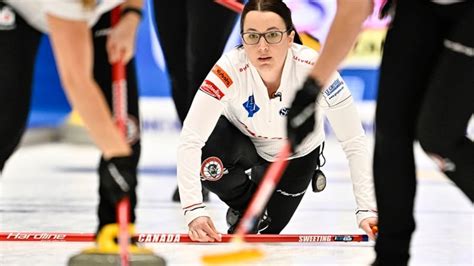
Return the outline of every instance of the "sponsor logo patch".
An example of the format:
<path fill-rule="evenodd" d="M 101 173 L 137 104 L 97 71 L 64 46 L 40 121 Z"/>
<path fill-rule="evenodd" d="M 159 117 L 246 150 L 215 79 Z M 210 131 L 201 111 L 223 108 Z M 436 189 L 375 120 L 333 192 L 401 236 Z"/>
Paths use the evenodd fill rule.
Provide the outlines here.
<path fill-rule="evenodd" d="M 202 85 L 201 84 L 200 90 L 209 95 L 219 100 L 221 100 L 225 95 L 214 83 L 208 80 L 205 80 Z"/>
<path fill-rule="evenodd" d="M 251 95 L 246 102 L 243 103 L 243 107 L 245 108 L 248 113 L 248 117 L 253 117 L 255 113 L 256 113 L 260 110 L 259 106 L 255 103 L 255 100 L 254 95 Z"/>
<path fill-rule="evenodd" d="M 343 83 L 344 84 L 342 80 L 338 79 L 336 79 L 324 92 L 325 95 L 330 99 L 332 98 L 339 93 L 339 92 L 342 88 Z M 341 89 L 339 89 L 340 87 Z"/>
<path fill-rule="evenodd" d="M 221 179 L 224 174 L 225 173 L 223 164 L 221 160 L 217 157 L 210 157 L 206 159 L 202 162 L 200 174 L 201 172 L 201 177 L 203 180 L 214 181 Z"/>
<path fill-rule="evenodd" d="M 288 115 L 289 109 L 290 108 L 284 107 L 280 109 L 279 114 L 281 116 L 286 117 Z"/>
<path fill-rule="evenodd" d="M 49 241 L 60 240 L 64 240 L 66 239 L 66 235 L 61 233 L 9 233 L 7 237 L 6 238 L 7 240 L 11 239 L 12 240 L 36 240 L 41 241 L 45 240 Z"/>
<path fill-rule="evenodd" d="M 180 241 L 180 234 L 139 234 L 138 238 L 138 242 L 143 243 L 179 243 Z"/>
<path fill-rule="evenodd" d="M 293 56 L 293 60 L 294 60 L 301 63 L 307 64 L 313 66 L 315 63 L 315 61 L 309 60 L 307 59 L 303 59 L 297 56 Z"/>
<path fill-rule="evenodd" d="M 219 77 L 219 78 L 224 84 L 228 89 L 233 83 L 233 81 L 230 77 L 225 70 L 222 69 L 219 65 L 215 65 L 212 70 L 212 71 L 215 75 Z"/>
<path fill-rule="evenodd" d="M 243 67 L 239 68 L 239 72 L 243 72 L 247 70 L 249 68 L 249 64 L 247 64 Z"/>

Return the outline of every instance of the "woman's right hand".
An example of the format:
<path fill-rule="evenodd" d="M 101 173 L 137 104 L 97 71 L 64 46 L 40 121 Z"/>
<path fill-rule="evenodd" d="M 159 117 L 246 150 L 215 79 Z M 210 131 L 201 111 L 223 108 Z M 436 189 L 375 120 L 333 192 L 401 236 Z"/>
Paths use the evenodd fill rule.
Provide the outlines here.
<path fill-rule="evenodd" d="M 188 225 L 189 229 L 188 233 L 191 239 L 191 240 L 199 242 L 210 242 L 221 241 L 221 234 L 217 232 L 213 223 L 210 217 L 205 216 L 201 216 L 196 218 Z"/>
<path fill-rule="evenodd" d="M 127 64 L 133 57 L 135 53 L 136 33 L 140 22 L 140 18 L 135 14 L 128 13 L 120 19 L 120 20 L 111 30 L 108 36 L 107 40 L 106 47 L 108 54 L 109 63 L 113 64 L 119 61 L 122 61 L 122 63 Z"/>

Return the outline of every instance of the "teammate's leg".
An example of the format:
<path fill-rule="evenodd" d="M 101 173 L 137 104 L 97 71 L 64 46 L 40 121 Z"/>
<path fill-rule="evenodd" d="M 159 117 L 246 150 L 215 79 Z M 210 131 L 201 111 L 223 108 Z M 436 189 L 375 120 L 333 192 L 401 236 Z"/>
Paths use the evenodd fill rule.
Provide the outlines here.
<path fill-rule="evenodd" d="M 221 56 L 224 50 L 225 46 L 237 20 L 238 14 L 212 1 L 200 1 L 188 0 L 186 9 L 187 15 L 187 38 L 188 44 L 187 48 L 188 84 L 186 113 L 189 109 L 193 99 L 199 87 L 216 62 Z"/>
<path fill-rule="evenodd" d="M 30 102 L 32 87 L 32 81 L 36 55 L 40 40 L 42 34 L 33 28 L 18 15 L 7 5 L 0 3 L 0 10 L 5 16 L 9 13 L 12 19 L 10 24 L 0 25 L 0 126 L 0 174 L 6 162 L 12 154 L 18 145 L 25 130 L 30 107 Z"/>
<path fill-rule="evenodd" d="M 474 142 L 466 137 L 466 131 L 469 120 L 474 112 L 474 53 L 474 34 L 467 34 L 472 28 L 474 24 L 474 5 L 471 1 L 465 3 L 439 7 L 440 11 L 451 15 L 452 27 L 444 40 L 444 48 L 439 60 L 425 96 L 418 124 L 418 136 L 422 147 L 438 163 L 441 170 L 474 202 Z"/>
<path fill-rule="evenodd" d="M 413 149 L 413 142 L 415 138 L 415 126 L 420 104 L 428 79 L 432 71 L 428 66 L 433 66 L 441 47 L 434 45 L 438 40 L 437 27 L 434 15 L 425 9 L 431 3 L 419 1 L 398 1 L 395 18 L 387 34 L 381 68 L 375 123 L 376 127 L 374 159 L 374 181 L 379 217 L 379 232 L 375 247 L 378 262 L 382 265 L 394 263 L 406 264 L 409 258 L 409 247 L 412 233 L 415 229 L 413 210 L 416 187 L 416 179 Z"/>
<path fill-rule="evenodd" d="M 187 0 L 165 1 L 154 0 L 154 11 L 159 40 L 163 51 L 171 84 L 171 92 L 174 104 L 181 124 L 183 123 L 189 109 L 190 104 L 199 85 L 190 94 L 189 81 L 188 49 L 189 45 L 187 19 Z M 177 186 L 172 197 L 172 201 L 179 202 L 180 199 Z M 209 192 L 203 187 L 203 200 L 208 202 L 209 196 Z M 208 1 L 192 1 L 202 3 Z M 204 79 L 205 75 L 201 78 Z"/>
<path fill-rule="evenodd" d="M 188 111 L 188 100 L 189 102 L 188 87 L 187 45 L 188 43 L 187 34 L 188 30 L 187 25 L 186 4 L 187 0 L 178 0 L 168 1 L 154 0 L 154 11 L 155 19 L 158 35 L 163 52 L 171 84 L 171 91 L 173 100 L 180 122 L 183 122 Z"/>

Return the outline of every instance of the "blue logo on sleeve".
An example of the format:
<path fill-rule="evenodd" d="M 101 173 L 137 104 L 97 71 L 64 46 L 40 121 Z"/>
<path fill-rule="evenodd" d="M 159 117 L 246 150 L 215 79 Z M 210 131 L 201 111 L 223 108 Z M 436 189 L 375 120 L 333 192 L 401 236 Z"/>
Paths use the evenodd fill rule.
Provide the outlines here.
<path fill-rule="evenodd" d="M 260 109 L 256 104 L 255 102 L 254 95 L 251 95 L 245 103 L 243 103 L 243 107 L 245 108 L 248 113 L 248 117 L 253 117 L 255 113 L 257 113 Z"/>
<path fill-rule="evenodd" d="M 324 92 L 327 98 L 328 97 L 330 99 L 337 95 L 342 89 L 344 87 L 340 87 L 344 84 L 342 80 L 338 79 L 336 79 Z"/>

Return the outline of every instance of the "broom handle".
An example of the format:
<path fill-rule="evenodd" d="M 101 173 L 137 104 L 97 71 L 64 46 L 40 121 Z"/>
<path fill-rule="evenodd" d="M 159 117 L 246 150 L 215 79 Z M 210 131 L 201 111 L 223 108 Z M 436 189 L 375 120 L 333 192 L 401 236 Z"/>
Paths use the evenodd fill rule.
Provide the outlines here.
<path fill-rule="evenodd" d="M 242 236 L 245 242 L 260 243 L 309 243 L 332 242 L 365 242 L 369 241 L 368 235 L 362 234 L 281 234 L 277 235 L 273 234 L 246 234 Z M 96 236 L 92 233 L 73 233 L 51 232 L 0 232 L 0 241 L 14 242 L 14 241 L 37 242 L 93 242 Z M 160 243 L 164 244 L 177 243 L 198 243 L 190 239 L 189 234 L 170 233 L 142 233 L 132 236 L 140 243 Z M 230 243 L 235 235 L 227 234 L 222 234 L 222 242 L 209 242 L 208 244 Z"/>
<path fill-rule="evenodd" d="M 216 3 L 220 4 L 225 7 L 235 12 L 240 13 L 243 11 L 244 5 L 241 3 L 234 0 L 215 0 Z"/>
<path fill-rule="evenodd" d="M 112 65 L 112 79 L 113 101 L 113 112 L 118 128 L 125 138 L 127 137 L 127 119 L 128 115 L 127 106 L 127 94 L 126 73 L 125 66 L 121 60 Z M 117 203 L 116 211 L 117 215 L 117 222 L 119 226 L 119 232 L 118 239 L 120 250 L 121 266 L 129 266 L 129 256 L 128 252 L 129 240 L 128 226 L 130 219 L 130 202 L 129 197 L 125 197 Z M 115 26 L 119 22 L 121 15 L 121 7 L 119 6 L 112 10 L 111 15 L 111 27 Z"/>
<path fill-rule="evenodd" d="M 242 237 L 253 227 L 266 205 L 275 188 L 279 182 L 288 164 L 288 158 L 290 154 L 291 147 L 289 142 L 287 141 L 279 153 L 276 161 L 269 166 L 264 175 L 243 216 L 239 223 L 235 234 L 236 238 Z"/>

